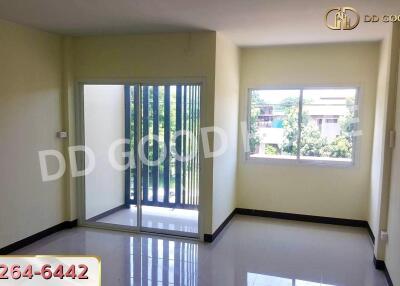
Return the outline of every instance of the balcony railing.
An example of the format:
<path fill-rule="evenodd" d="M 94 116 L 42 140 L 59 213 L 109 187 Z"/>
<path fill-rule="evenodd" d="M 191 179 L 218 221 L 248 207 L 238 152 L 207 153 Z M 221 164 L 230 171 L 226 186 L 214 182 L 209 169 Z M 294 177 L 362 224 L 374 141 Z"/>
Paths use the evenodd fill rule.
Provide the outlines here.
<path fill-rule="evenodd" d="M 147 137 L 150 139 L 143 144 L 144 157 L 153 162 L 157 161 L 165 152 L 165 159 L 158 164 L 141 164 L 141 178 L 142 204 L 145 205 L 176 208 L 197 208 L 199 201 L 199 145 L 200 123 L 200 85 L 196 84 L 185 85 L 142 85 L 126 86 L 125 97 L 128 103 L 129 115 L 126 119 L 127 131 L 131 140 L 129 148 L 134 151 L 135 167 L 138 163 L 139 138 Z M 127 174 L 129 180 L 126 184 L 126 204 L 136 204 L 139 190 L 138 181 L 138 168 L 131 168 Z M 190 160 L 182 160 L 177 157 L 190 157 Z M 176 150 L 176 154 L 172 154 L 171 150 Z M 139 133 L 139 123 L 141 131 L 141 137 Z M 182 135 L 175 136 L 178 132 Z"/>

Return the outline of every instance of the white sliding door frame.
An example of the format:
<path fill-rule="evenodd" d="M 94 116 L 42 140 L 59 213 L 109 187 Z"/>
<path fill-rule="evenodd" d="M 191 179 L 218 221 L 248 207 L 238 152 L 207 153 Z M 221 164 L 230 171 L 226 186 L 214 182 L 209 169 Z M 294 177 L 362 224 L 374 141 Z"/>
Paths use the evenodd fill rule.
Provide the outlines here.
<path fill-rule="evenodd" d="M 135 166 L 138 171 L 137 181 L 139 188 L 137 194 L 137 199 L 136 203 L 137 211 L 137 226 L 130 226 L 90 221 L 86 219 L 86 215 L 85 176 L 76 177 L 78 216 L 78 225 L 86 227 L 122 231 L 133 233 L 145 233 L 178 237 L 182 237 L 196 240 L 204 237 L 204 230 L 201 228 L 204 215 L 202 211 L 202 199 L 199 198 L 198 211 L 198 233 L 193 233 L 164 229 L 142 227 L 142 204 L 143 194 L 141 186 L 141 174 L 142 164 L 139 163 Z M 77 146 L 85 146 L 85 122 L 84 117 L 85 113 L 84 106 L 84 85 L 131 85 L 129 86 L 139 85 L 139 105 L 137 115 L 137 122 L 141 122 L 142 106 L 142 90 L 140 87 L 144 85 L 188 85 L 195 84 L 200 86 L 200 92 L 199 96 L 200 100 L 200 111 L 199 115 L 201 120 L 203 112 L 202 108 L 204 99 L 203 97 L 205 82 L 204 78 L 182 78 L 178 80 L 174 79 L 139 79 L 119 80 L 111 79 L 80 80 L 76 82 L 76 91 L 74 99 L 75 117 L 76 141 Z M 202 197 L 202 181 L 201 179 L 203 160 L 202 152 L 200 150 L 199 166 L 199 197 Z M 85 170 L 85 157 L 78 153 L 76 158 L 78 170 Z M 138 137 L 142 139 L 142 129 L 141 124 L 138 124 Z M 199 147 L 202 151 L 202 143 L 200 137 L 197 138 Z"/>

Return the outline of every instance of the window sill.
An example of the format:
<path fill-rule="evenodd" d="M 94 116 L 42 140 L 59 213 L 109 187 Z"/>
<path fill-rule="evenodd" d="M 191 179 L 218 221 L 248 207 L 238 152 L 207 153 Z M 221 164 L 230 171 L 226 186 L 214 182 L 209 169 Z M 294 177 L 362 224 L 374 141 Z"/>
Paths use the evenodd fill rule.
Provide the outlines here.
<path fill-rule="evenodd" d="M 315 166 L 337 168 L 351 168 L 355 166 L 354 161 L 350 159 L 346 160 L 333 158 L 307 157 L 300 157 L 300 160 L 296 157 L 290 156 L 273 156 L 269 157 L 265 156 L 252 156 L 246 155 L 246 163 L 250 163 L 270 165 L 279 165 L 302 166 Z"/>

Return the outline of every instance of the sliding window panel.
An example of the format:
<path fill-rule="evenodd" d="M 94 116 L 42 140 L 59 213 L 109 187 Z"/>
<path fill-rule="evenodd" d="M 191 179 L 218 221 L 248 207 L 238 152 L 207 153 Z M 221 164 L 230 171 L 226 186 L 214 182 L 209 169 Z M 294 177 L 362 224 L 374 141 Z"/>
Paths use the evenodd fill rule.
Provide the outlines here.
<path fill-rule="evenodd" d="M 300 158 L 304 160 L 315 161 L 323 160 L 327 162 L 333 162 L 352 163 L 353 159 L 354 149 L 353 138 L 357 131 L 358 114 L 357 93 L 357 89 L 307 89 L 303 90 L 303 102 L 301 124 L 302 124 L 301 133 Z"/>
<path fill-rule="evenodd" d="M 259 90 L 251 90 L 249 97 L 248 144 L 249 146 L 248 155 L 250 159 L 287 159 L 292 160 L 297 159 L 298 153 L 299 129 L 299 104 L 301 91 L 297 89 L 293 90 L 279 90 L 261 89 Z"/>

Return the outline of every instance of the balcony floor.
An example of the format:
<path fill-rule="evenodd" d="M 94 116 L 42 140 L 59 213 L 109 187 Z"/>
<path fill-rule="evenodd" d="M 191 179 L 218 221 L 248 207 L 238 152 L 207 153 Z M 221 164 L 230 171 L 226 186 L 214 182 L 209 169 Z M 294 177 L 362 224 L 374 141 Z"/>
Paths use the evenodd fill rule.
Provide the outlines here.
<path fill-rule="evenodd" d="M 198 232 L 198 210 L 177 209 L 149 206 L 142 206 L 142 226 L 148 228 L 194 233 Z M 131 206 L 130 208 L 120 209 L 113 213 L 95 220 L 97 222 L 136 227 L 137 225 L 137 206 Z"/>

